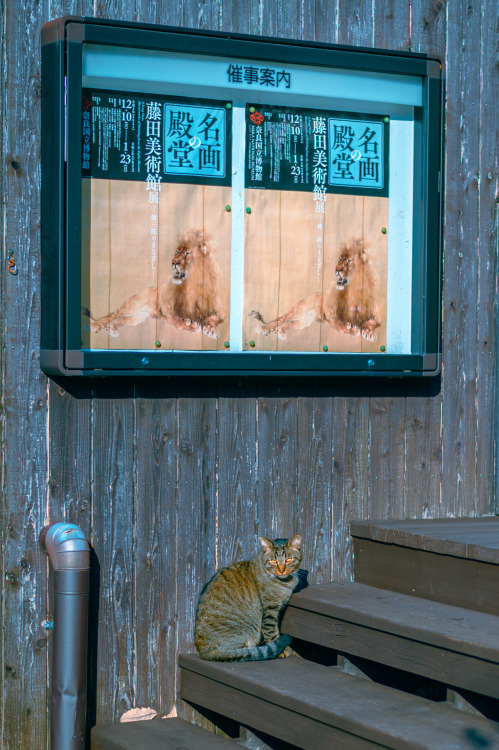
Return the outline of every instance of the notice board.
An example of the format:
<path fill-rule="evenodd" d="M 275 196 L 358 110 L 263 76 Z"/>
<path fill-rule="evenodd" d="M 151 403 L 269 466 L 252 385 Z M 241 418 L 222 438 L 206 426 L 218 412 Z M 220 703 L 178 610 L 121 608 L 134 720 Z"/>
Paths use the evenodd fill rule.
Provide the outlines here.
<path fill-rule="evenodd" d="M 43 222 L 57 226 L 57 232 L 43 233 L 43 279 L 42 366 L 48 373 L 84 375 L 205 373 L 210 374 L 393 374 L 412 375 L 437 374 L 440 365 L 441 65 L 427 56 L 258 39 L 134 24 L 70 18 L 46 25 L 43 40 Z"/>

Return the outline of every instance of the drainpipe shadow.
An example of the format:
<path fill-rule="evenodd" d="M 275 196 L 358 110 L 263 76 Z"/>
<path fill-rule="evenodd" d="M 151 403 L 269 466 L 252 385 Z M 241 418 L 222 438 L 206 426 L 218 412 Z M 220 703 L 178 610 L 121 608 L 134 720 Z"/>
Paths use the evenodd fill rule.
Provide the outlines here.
<path fill-rule="evenodd" d="M 89 597 L 88 631 L 87 674 L 87 709 L 86 732 L 86 750 L 91 750 L 91 746 L 90 733 L 92 728 L 96 723 L 97 691 L 97 671 L 99 616 L 100 582 L 100 564 L 94 549 L 90 547 Z"/>

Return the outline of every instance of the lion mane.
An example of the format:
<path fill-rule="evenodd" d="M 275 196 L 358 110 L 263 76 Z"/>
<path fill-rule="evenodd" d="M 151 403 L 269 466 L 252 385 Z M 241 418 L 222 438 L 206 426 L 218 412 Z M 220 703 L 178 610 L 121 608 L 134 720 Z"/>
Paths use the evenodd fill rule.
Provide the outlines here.
<path fill-rule="evenodd" d="M 335 270 L 335 279 L 326 291 L 311 294 L 299 301 L 286 313 L 269 323 L 265 323 L 260 313 L 254 310 L 249 315 L 259 322 L 255 327 L 256 332 L 265 335 L 272 333 L 285 340 L 288 330 L 305 328 L 315 322 L 326 322 L 340 332 L 352 335 L 360 335 L 372 342 L 377 339 L 376 328 L 381 325 L 381 319 L 376 299 L 377 277 L 363 239 L 353 238 L 340 245 L 340 253 Z"/>
<path fill-rule="evenodd" d="M 219 327 L 224 320 L 224 316 L 218 290 L 218 269 L 213 254 L 213 247 L 210 237 L 201 229 L 189 229 L 178 237 L 176 250 L 172 260 L 172 278 L 156 287 L 149 287 L 128 298 L 118 309 L 96 320 L 91 319 L 91 331 L 97 332 L 103 329 L 111 336 L 119 336 L 117 329 L 124 325 L 135 326 L 150 318 L 157 319 L 162 318 L 179 330 L 184 330 L 196 333 L 201 331 L 212 338 L 219 338 Z"/>

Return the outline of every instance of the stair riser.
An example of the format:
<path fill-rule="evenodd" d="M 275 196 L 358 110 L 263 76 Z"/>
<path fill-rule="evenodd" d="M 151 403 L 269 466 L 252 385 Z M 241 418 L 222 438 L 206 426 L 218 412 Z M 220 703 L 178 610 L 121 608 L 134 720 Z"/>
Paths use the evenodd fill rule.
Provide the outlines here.
<path fill-rule="evenodd" d="M 367 659 L 431 679 L 455 687 L 477 692 L 495 698 L 499 698 L 499 665 L 483 660 L 436 647 L 410 639 L 325 616 L 297 608 L 290 605 L 287 609 L 281 627 L 282 632 L 288 633 L 294 637 L 336 650 L 343 653 Z"/>
<path fill-rule="evenodd" d="M 388 544 L 357 537 L 354 540 L 354 575 L 355 581 L 376 587 L 491 614 L 499 615 L 499 565 L 474 560 Z"/>
<path fill-rule="evenodd" d="M 182 668 L 180 694 L 184 700 L 211 710 L 249 727 L 290 743 L 304 750 L 314 750 L 330 748 L 337 748 L 343 750 L 388 750 L 388 746 L 378 744 L 328 726 L 320 722 L 246 693 L 236 692 L 231 688 L 220 683 Z M 247 720 L 251 715 L 251 723 Z"/>

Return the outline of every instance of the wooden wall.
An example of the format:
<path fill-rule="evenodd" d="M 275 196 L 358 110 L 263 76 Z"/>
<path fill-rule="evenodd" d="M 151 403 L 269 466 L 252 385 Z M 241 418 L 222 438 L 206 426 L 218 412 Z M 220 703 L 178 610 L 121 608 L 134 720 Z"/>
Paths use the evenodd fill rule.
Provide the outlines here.
<path fill-rule="evenodd" d="M 312 583 L 349 576 L 351 558 L 347 523 L 353 518 L 424 517 L 489 514 L 494 510 L 494 445 L 497 238 L 495 233 L 497 180 L 496 170 L 497 68 L 494 49 L 497 24 L 495 0 L 175 0 L 156 3 L 149 0 L 25 0 L 1 1 L 3 249 L 0 312 L 2 319 L 2 487 L 5 511 L 2 546 L 2 692 L 0 745 L 7 750 L 48 748 L 48 667 L 50 638 L 41 625 L 47 614 L 47 564 L 38 547 L 38 535 L 45 522 L 64 520 L 80 523 L 95 549 L 94 570 L 92 652 L 95 656 L 91 710 L 97 721 L 112 720 L 134 705 L 171 711 L 176 687 L 175 664 L 177 650 L 190 648 L 196 593 L 218 566 L 256 551 L 256 534 L 303 534 L 305 561 Z M 40 30 L 43 23 L 66 13 L 294 38 L 437 53 L 444 56 L 447 74 L 445 221 L 444 359 L 441 389 L 395 381 L 360 388 L 353 382 L 185 381 L 99 383 L 73 392 L 41 374 L 38 363 L 40 292 Z M 13 249 L 19 275 L 7 274 L 7 250 Z"/>

